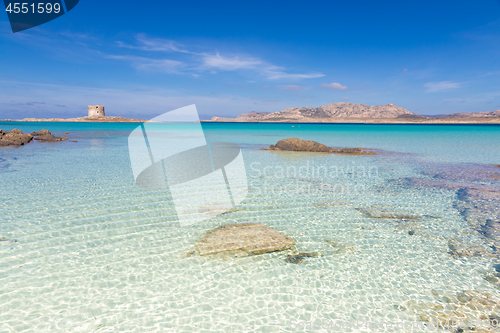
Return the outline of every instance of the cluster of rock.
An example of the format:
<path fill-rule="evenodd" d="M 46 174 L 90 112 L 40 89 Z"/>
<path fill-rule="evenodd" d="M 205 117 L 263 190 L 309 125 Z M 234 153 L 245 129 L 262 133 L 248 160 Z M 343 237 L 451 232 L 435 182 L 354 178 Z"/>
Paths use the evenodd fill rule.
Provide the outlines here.
<path fill-rule="evenodd" d="M 296 138 L 289 138 L 278 141 L 275 146 L 274 144 L 269 146 L 268 150 L 281 151 L 290 151 L 313 152 L 333 153 L 337 154 L 360 155 L 375 155 L 376 153 L 372 151 L 368 151 L 364 148 L 345 148 L 337 149 L 331 148 L 327 146 L 314 141 L 303 140 Z M 262 150 L 266 150 L 263 147 Z"/>
<path fill-rule="evenodd" d="M 425 330 L 434 329 L 448 330 L 454 332 L 469 332 L 471 331 L 479 333 L 484 332 L 498 332 L 497 328 L 500 321 L 498 314 L 500 309 L 500 300 L 495 296 L 488 293 L 471 290 L 466 290 L 452 294 L 442 295 L 431 289 L 431 294 L 436 298 L 431 301 L 419 301 L 413 300 L 407 301 L 405 305 L 395 305 L 394 308 L 404 312 L 407 308 L 413 311 L 424 324 Z"/>
<path fill-rule="evenodd" d="M 21 130 L 17 129 L 13 129 L 12 131 L 4 131 L 0 129 L 0 146 L 21 146 L 26 144 L 34 140 L 41 142 L 52 142 L 63 141 L 67 140 L 67 137 L 57 137 L 52 135 L 50 131 L 43 129 L 39 131 L 33 132 L 30 134 L 24 134 Z"/>
<path fill-rule="evenodd" d="M 480 257 L 500 259 L 500 187 L 498 183 L 500 176 L 500 171 L 497 165 L 461 164 L 456 166 L 452 165 L 446 169 L 440 168 L 436 170 L 431 168 L 423 173 L 433 178 L 405 178 L 394 182 L 400 185 L 421 188 L 423 187 L 445 189 L 456 192 L 454 206 L 468 223 L 471 229 L 476 231 L 482 239 L 482 244 L 471 243 L 469 239 L 454 238 L 448 240 L 449 253 L 453 258 L 460 259 L 472 257 Z"/>

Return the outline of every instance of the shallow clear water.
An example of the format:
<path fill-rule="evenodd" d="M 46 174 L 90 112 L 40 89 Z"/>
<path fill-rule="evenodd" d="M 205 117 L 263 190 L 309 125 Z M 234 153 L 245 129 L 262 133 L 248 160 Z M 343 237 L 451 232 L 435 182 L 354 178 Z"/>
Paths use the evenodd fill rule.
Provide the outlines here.
<path fill-rule="evenodd" d="M 127 137 L 138 124 L 36 123 L 7 123 L 0 123 L 4 131 L 15 127 L 27 132 L 47 128 L 57 135 L 67 131 L 70 138 L 79 142 L 31 143 L 21 148 L 1 148 L 0 153 L 0 245 L 0 332 L 123 332 L 196 332 L 200 331 L 227 332 L 332 331 L 338 332 L 411 331 L 395 327 L 368 327 L 365 322 L 422 323 L 422 314 L 439 317 L 444 298 L 472 290 L 500 298 L 498 287 L 484 279 L 496 262 L 496 257 L 482 256 L 456 259 L 449 254 L 448 240 L 458 238 L 481 246 L 486 240 L 474 230 L 456 208 L 457 192 L 449 189 L 401 185 L 397 180 L 416 178 L 433 179 L 431 170 L 452 170 L 466 164 L 468 168 L 500 163 L 500 126 L 447 125 L 269 124 L 203 124 L 207 140 L 237 143 L 242 148 L 249 184 L 249 194 L 237 209 L 193 225 L 180 227 L 167 192 L 141 189 L 135 185 L 128 154 Z M 226 223 L 258 222 L 271 227 L 294 239 L 299 252 L 319 251 L 322 255 L 297 265 L 286 262 L 283 252 L 247 257 L 212 258 L 182 255 L 193 249 L 196 242 L 206 231 Z M 314 140 L 333 147 L 361 147 L 388 151 L 377 156 L 352 156 L 262 151 L 258 150 L 286 137 Z M 369 209 L 419 217 L 414 219 L 373 218 L 363 212 Z M 494 313 L 497 309 L 475 310 L 464 306 L 463 312 L 474 318 Z M 440 331 L 428 325 L 416 327 L 413 331 Z M 498 186 L 497 177 L 478 183 Z M 328 328 L 328 323 L 338 324 L 349 323 L 337 328 Z M 326 326 L 319 328 L 312 324 L 321 322 Z"/>

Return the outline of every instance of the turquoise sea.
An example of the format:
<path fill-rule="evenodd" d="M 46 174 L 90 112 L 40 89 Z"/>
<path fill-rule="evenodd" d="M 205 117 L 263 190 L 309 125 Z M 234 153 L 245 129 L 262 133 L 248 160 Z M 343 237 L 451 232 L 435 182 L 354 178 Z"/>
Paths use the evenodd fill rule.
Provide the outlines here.
<path fill-rule="evenodd" d="M 180 226 L 172 202 L 164 190 L 145 190 L 135 184 L 128 149 L 128 136 L 138 123 L 86 123 L 0 122 L 0 130 L 21 129 L 24 133 L 44 129 L 78 142 L 30 143 L 22 147 L 0 149 L 0 332 L 465 332 L 497 332 L 500 313 L 500 166 L 500 125 L 418 125 L 201 123 L 208 142 L 231 142 L 241 146 L 250 193 L 235 209 L 195 224 Z M 206 231 L 225 224 L 256 222 L 272 227 L 295 240 L 297 252 L 320 253 L 299 263 L 286 262 L 288 253 L 274 253 L 245 257 L 204 257 L 187 255 Z M 317 141 L 332 147 L 361 147 L 374 149 L 380 153 L 369 157 L 312 153 L 264 151 L 260 149 L 288 137 Z M 167 124 L 152 124 L 160 131 L 168 131 Z"/>

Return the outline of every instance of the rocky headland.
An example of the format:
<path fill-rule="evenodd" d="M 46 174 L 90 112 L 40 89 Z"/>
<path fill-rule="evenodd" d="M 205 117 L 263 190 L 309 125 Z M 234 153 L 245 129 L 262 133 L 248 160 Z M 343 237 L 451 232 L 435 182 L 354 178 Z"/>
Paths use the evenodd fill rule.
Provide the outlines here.
<path fill-rule="evenodd" d="M 436 117 L 428 117 L 413 113 L 401 107 L 391 104 L 370 106 L 365 104 L 343 103 L 334 103 L 315 108 L 307 107 L 291 108 L 276 112 L 252 112 L 243 114 L 235 118 L 217 117 L 213 117 L 210 121 L 217 122 L 291 122 L 334 123 L 500 123 L 500 110 L 488 112 L 480 112 L 458 113 Z"/>
<path fill-rule="evenodd" d="M 345 148 L 337 149 L 331 148 L 327 146 L 314 141 L 304 140 L 297 138 L 288 138 L 279 141 L 274 145 L 270 145 L 267 150 L 276 151 L 288 151 L 311 152 L 332 153 L 336 154 L 355 155 L 375 155 L 376 153 L 360 147 L 354 148 Z M 264 147 L 262 150 L 266 150 Z"/>
<path fill-rule="evenodd" d="M 12 131 L 4 131 L 0 129 L 0 147 L 11 146 L 22 146 L 34 140 L 41 142 L 53 142 L 64 141 L 68 139 L 67 137 L 58 137 L 53 135 L 50 131 L 43 129 L 39 131 L 33 132 L 29 134 L 24 134 L 21 130 L 17 129 L 13 129 Z"/>

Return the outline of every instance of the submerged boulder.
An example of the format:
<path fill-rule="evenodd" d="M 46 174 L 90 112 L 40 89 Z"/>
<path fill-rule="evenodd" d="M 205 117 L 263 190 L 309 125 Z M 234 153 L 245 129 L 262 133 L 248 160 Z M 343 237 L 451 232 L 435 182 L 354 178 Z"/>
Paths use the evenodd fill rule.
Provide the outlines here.
<path fill-rule="evenodd" d="M 295 264 L 300 264 L 304 262 L 306 258 L 314 258 L 320 256 L 320 254 L 316 252 L 312 252 L 308 253 L 306 252 L 302 252 L 294 255 L 292 254 L 286 256 L 285 261 L 285 262 Z"/>
<path fill-rule="evenodd" d="M 218 227 L 213 230 L 208 231 L 198 242 L 196 246 L 198 254 L 202 256 L 216 254 L 234 254 L 240 256 L 254 255 L 285 250 L 291 248 L 295 243 L 292 239 L 269 227 L 258 223 L 245 223 L 243 224 L 232 224 Z"/>
<path fill-rule="evenodd" d="M 338 154 L 361 155 L 374 155 L 377 153 L 370 151 L 368 151 L 363 148 L 350 148 L 334 149 L 320 143 L 313 141 L 306 140 L 302 140 L 297 138 L 289 138 L 278 141 L 275 146 L 274 144 L 269 146 L 268 150 L 283 151 L 291 151 L 312 152 L 333 153 Z"/>
<path fill-rule="evenodd" d="M 404 212 L 397 212 L 385 207 L 363 207 L 361 208 L 356 208 L 356 210 L 360 212 L 364 215 L 369 218 L 384 219 L 407 220 L 421 219 L 421 216 Z"/>

